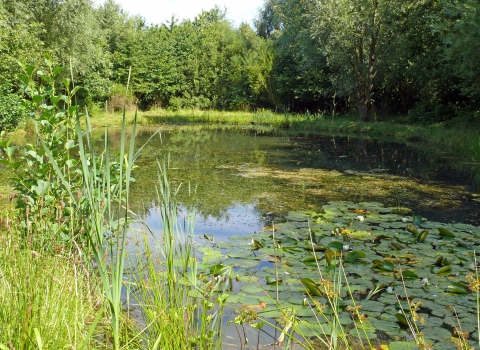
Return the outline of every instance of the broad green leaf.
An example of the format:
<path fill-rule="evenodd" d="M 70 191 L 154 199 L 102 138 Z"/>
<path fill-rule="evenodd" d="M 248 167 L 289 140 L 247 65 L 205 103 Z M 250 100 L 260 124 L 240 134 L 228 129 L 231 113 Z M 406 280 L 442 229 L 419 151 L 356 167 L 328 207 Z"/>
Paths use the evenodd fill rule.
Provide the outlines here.
<path fill-rule="evenodd" d="M 437 230 L 438 230 L 440 235 L 444 237 L 455 237 L 455 236 L 451 231 L 447 229 L 442 227 L 438 227 Z"/>

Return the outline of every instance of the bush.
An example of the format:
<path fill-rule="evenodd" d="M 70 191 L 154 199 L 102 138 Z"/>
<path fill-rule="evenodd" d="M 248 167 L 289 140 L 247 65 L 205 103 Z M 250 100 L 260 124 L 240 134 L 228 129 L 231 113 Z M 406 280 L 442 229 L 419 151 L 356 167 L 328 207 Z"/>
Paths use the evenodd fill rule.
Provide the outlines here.
<path fill-rule="evenodd" d="M 21 97 L 15 94 L 3 94 L 0 87 L 0 131 L 9 131 L 15 129 L 21 121 L 25 119 L 27 115 L 27 110 L 23 106 Z"/>

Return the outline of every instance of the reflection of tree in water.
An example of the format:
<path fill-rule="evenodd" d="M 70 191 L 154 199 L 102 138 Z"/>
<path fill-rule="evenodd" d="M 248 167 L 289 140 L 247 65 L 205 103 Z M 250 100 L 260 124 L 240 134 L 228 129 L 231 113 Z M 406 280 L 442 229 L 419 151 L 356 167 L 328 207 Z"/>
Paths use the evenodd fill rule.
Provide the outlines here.
<path fill-rule="evenodd" d="M 435 158 L 404 146 L 367 140 L 334 137 L 296 138 L 262 137 L 222 131 L 201 129 L 185 130 L 180 129 L 163 133 L 161 137 L 148 144 L 137 163 L 140 167 L 133 172 L 137 182 L 133 185 L 132 210 L 139 213 L 149 212 L 156 208 L 158 200 L 155 188 L 158 183 L 157 160 L 168 162 L 171 188 L 175 189 L 180 186 L 177 198 L 181 207 L 193 206 L 200 217 L 207 218 L 225 219 L 229 210 L 239 204 L 253 204 L 262 213 L 273 211 L 278 213 L 293 210 L 316 209 L 329 200 L 376 201 L 395 206 L 399 200 L 403 206 L 412 203 L 418 207 L 424 206 L 441 208 L 446 204 L 459 207 L 460 190 L 453 190 L 457 197 L 440 198 L 445 195 L 446 187 L 428 184 L 428 178 L 437 176 L 442 164 Z M 342 175 L 348 170 L 367 173 L 366 177 Z M 143 144 L 141 138 L 150 136 L 140 134 L 138 144 Z M 378 169 L 389 169 L 384 173 L 377 174 Z M 421 183 L 406 178 L 417 178 Z"/>
<path fill-rule="evenodd" d="M 414 178 L 419 180 L 438 179 L 454 182 L 461 176 L 466 176 L 462 171 L 426 151 L 415 149 L 407 145 L 403 144 L 358 138 L 331 136 L 311 136 L 297 139 L 294 149 L 298 159 L 303 159 L 302 166 L 336 170 L 342 172 L 347 170 L 364 171 L 376 171 L 383 168 L 389 174 Z"/>
<path fill-rule="evenodd" d="M 254 137 L 222 131 L 202 130 L 185 130 L 179 129 L 162 134 L 162 141 L 156 139 L 146 147 L 138 162 L 139 168 L 135 170 L 134 175 L 137 181 L 133 187 L 135 192 L 131 206 L 133 210 L 149 210 L 155 207 L 157 200 L 155 188 L 158 182 L 157 178 L 157 166 L 153 166 L 158 160 L 169 159 L 169 175 L 172 189 L 180 186 L 177 198 L 180 204 L 184 206 L 194 206 L 199 216 L 203 218 L 211 217 L 219 219 L 225 219 L 229 209 L 239 203 L 251 203 L 254 198 L 273 186 L 265 179 L 247 179 L 240 177 L 236 168 L 227 166 L 237 164 L 249 164 L 253 166 L 265 163 L 265 153 L 260 150 Z"/>

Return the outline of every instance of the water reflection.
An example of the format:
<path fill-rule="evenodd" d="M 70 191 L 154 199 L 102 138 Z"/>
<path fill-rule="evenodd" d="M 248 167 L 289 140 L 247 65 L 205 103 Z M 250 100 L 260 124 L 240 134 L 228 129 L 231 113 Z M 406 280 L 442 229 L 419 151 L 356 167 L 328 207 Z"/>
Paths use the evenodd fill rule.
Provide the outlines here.
<path fill-rule="evenodd" d="M 133 187 L 134 194 L 132 209 L 140 213 L 154 213 L 158 205 L 155 187 L 157 183 L 157 161 L 168 163 L 171 181 L 174 188 L 179 187 L 178 199 L 182 207 L 195 207 L 198 214 L 197 228 L 207 232 L 220 230 L 219 235 L 225 235 L 226 229 L 237 232 L 236 227 L 251 233 L 261 223 L 261 214 L 269 212 L 280 215 L 292 210 L 317 210 L 329 200 L 377 201 L 390 206 L 403 206 L 412 208 L 415 213 L 432 220 L 445 221 L 460 221 L 478 225 L 478 202 L 472 200 L 469 173 L 446 159 L 400 144 L 342 137 L 285 137 L 200 128 L 182 128 L 162 132 L 160 136 L 149 143 L 137 163 L 139 167 L 134 174 L 137 181 Z M 139 145 L 150 136 L 150 130 L 141 130 L 137 137 Z M 236 219 L 239 212 L 246 213 L 244 222 Z M 255 223 L 253 227 L 249 228 L 248 223 Z"/>

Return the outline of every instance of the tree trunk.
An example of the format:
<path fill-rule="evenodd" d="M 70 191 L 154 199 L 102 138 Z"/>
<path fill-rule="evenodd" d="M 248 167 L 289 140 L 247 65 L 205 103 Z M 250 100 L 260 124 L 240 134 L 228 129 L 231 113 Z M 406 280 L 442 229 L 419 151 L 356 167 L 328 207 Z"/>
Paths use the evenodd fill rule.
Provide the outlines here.
<path fill-rule="evenodd" d="M 357 100 L 357 105 L 360 118 L 361 121 L 364 122 L 369 121 L 368 105 L 369 104 L 365 102 L 360 100 Z"/>

